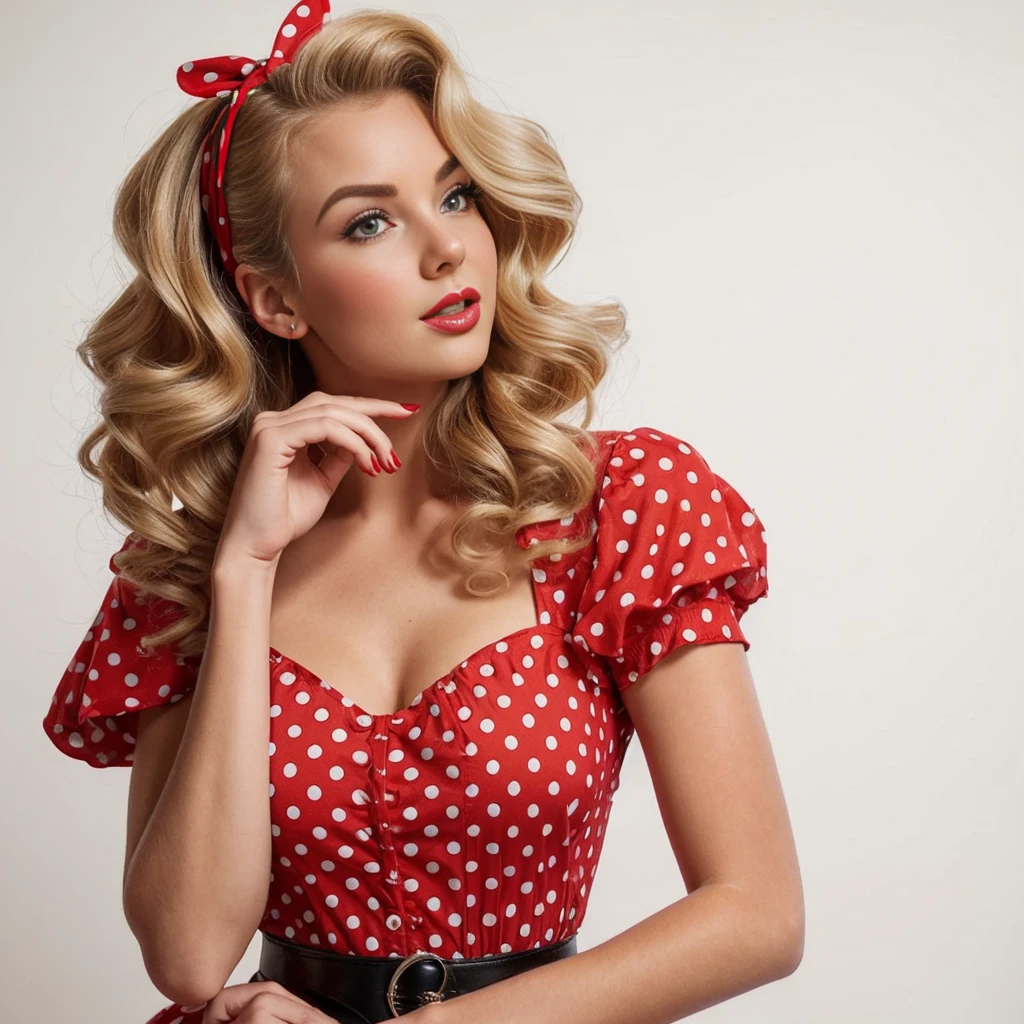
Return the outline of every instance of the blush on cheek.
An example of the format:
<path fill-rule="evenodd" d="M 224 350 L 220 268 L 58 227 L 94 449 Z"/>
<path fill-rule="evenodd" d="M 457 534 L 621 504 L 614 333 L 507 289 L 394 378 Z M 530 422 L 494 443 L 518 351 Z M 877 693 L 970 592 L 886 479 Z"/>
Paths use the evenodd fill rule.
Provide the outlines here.
<path fill-rule="evenodd" d="M 318 283 L 316 301 L 323 322 L 342 324 L 354 329 L 394 317 L 407 307 L 411 316 L 413 303 L 405 292 L 397 278 L 378 267 L 355 266 L 351 261 L 347 267 L 337 266 Z"/>

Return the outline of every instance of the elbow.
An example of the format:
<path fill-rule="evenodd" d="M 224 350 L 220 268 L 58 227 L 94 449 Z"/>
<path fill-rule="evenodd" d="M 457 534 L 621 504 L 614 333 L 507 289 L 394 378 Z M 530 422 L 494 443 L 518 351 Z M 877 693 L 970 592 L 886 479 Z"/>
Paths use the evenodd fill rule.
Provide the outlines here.
<path fill-rule="evenodd" d="M 126 914 L 130 929 L 136 938 L 147 974 L 158 991 L 168 999 L 180 1005 L 191 1006 L 207 1002 L 223 988 L 227 975 L 221 976 L 216 971 L 216 958 L 210 955 L 211 950 L 194 943 L 159 941 L 154 938 L 153 934 Z"/>
<path fill-rule="evenodd" d="M 787 890 L 775 883 L 758 888 L 750 887 L 745 891 L 746 926 L 752 934 L 758 935 L 761 948 L 765 954 L 765 967 L 776 980 L 792 975 L 801 964 L 804 948 L 805 924 L 805 912 L 802 888 L 798 885 Z M 740 890 L 739 885 L 731 887 Z"/>
<path fill-rule="evenodd" d="M 801 963 L 804 949 L 805 923 L 804 915 L 802 910 L 798 913 L 790 916 L 779 929 L 775 949 L 779 977 L 786 977 L 794 973 Z"/>
<path fill-rule="evenodd" d="M 222 914 L 216 922 L 204 917 L 198 920 L 194 912 L 168 914 L 170 910 L 155 899 L 143 900 L 126 887 L 123 893 L 123 908 L 125 919 L 138 944 L 147 973 L 154 986 L 165 996 L 176 1003 L 189 1006 L 205 1003 L 223 989 L 256 934 L 263 912 L 263 906 L 247 921 L 225 921 Z"/>
<path fill-rule="evenodd" d="M 799 888 L 793 893 L 781 895 L 776 884 L 759 887 L 719 882 L 716 886 L 735 912 L 734 925 L 749 945 L 752 960 L 757 962 L 758 974 L 766 980 L 778 980 L 795 972 L 802 960 L 804 946 L 805 916 L 802 892 Z"/>
<path fill-rule="evenodd" d="M 750 945 L 752 957 L 758 963 L 758 973 L 765 981 L 781 979 L 794 973 L 802 961 L 804 945 L 805 919 L 802 897 L 784 898 L 773 890 L 765 891 L 759 890 L 754 896 L 751 889 L 744 890 L 739 885 L 727 885 L 725 889 L 733 900 L 740 893 L 736 925 Z"/>
<path fill-rule="evenodd" d="M 196 1006 L 204 1004 L 214 997 L 224 987 L 224 983 L 218 979 L 211 978 L 208 972 L 204 975 L 200 973 L 200 965 L 162 965 L 152 962 L 144 952 L 143 959 L 147 973 L 154 986 L 168 999 L 177 1004 L 184 1006 Z"/>

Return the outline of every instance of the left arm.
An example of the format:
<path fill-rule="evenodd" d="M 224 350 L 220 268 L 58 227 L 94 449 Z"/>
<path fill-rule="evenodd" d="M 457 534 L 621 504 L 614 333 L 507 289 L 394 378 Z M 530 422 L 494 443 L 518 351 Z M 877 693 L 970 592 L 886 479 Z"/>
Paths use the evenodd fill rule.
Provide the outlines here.
<path fill-rule="evenodd" d="M 667 1024 L 794 972 L 803 953 L 804 913 L 800 873 L 784 797 L 743 645 L 735 641 L 680 647 L 621 693 L 649 767 L 659 807 L 688 895 L 595 947 L 404 1015 L 417 1024 Z"/>

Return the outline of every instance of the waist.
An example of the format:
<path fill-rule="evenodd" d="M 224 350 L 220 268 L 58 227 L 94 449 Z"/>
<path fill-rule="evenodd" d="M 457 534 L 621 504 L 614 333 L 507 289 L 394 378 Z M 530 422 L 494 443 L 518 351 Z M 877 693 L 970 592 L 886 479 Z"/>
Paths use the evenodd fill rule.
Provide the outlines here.
<path fill-rule="evenodd" d="M 272 980 L 342 1024 L 371 1024 L 411 1012 L 429 1002 L 444 1001 L 549 962 L 577 953 L 576 934 L 550 945 L 524 951 L 471 958 L 447 959 L 426 951 L 418 951 L 404 958 L 357 956 L 300 945 L 263 932 L 259 969 L 249 982 Z"/>

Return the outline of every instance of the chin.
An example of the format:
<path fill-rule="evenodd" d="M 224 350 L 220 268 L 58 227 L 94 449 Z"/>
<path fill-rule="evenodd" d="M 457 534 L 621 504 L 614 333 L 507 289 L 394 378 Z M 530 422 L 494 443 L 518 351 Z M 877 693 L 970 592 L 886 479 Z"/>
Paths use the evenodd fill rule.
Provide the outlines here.
<path fill-rule="evenodd" d="M 457 350 L 449 338 L 449 357 L 443 360 L 445 376 L 449 379 L 455 379 L 473 374 L 485 364 L 489 350 L 489 344 L 470 344 L 467 338 L 465 345 L 460 345 Z"/>

